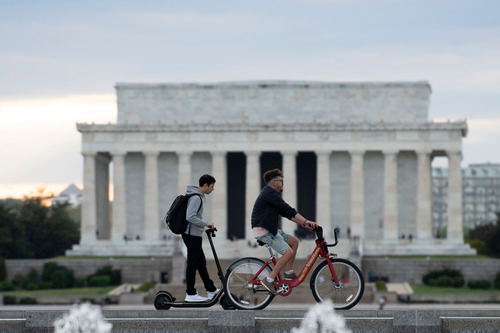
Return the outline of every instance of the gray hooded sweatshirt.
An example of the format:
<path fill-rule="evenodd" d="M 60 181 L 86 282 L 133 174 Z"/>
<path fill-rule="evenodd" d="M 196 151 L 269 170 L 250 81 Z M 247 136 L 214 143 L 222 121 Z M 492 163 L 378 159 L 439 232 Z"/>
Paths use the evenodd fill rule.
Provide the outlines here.
<path fill-rule="evenodd" d="M 191 185 L 187 186 L 186 195 L 197 194 L 189 198 L 186 214 L 186 219 L 189 223 L 185 233 L 193 236 L 197 236 L 202 237 L 205 228 L 207 224 L 207 222 L 203 220 L 203 204 L 205 200 L 205 194 L 199 190 L 198 187 Z"/>

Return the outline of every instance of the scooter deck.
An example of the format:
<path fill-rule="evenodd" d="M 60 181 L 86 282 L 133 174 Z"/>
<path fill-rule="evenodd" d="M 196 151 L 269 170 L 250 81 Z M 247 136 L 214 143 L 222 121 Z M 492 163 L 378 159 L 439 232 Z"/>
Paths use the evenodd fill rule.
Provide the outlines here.
<path fill-rule="evenodd" d="M 215 305 L 219 300 L 224 291 L 220 290 L 221 291 L 212 298 L 212 299 L 202 302 L 188 302 L 184 301 L 180 302 L 180 301 L 176 302 L 176 298 L 174 296 L 173 301 L 174 302 L 165 302 L 164 305 L 174 307 L 209 307 Z"/>

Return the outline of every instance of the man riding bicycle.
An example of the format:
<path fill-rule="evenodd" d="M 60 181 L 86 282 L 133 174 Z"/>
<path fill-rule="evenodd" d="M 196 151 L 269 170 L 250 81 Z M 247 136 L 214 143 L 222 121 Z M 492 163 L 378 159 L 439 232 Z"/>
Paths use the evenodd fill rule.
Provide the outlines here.
<path fill-rule="evenodd" d="M 276 296 L 277 293 L 274 287 L 274 281 L 281 269 L 286 266 L 286 270 L 284 274 L 284 279 L 294 279 L 296 275 L 293 270 L 294 263 L 298 246 L 298 239 L 294 236 L 288 234 L 279 229 L 279 223 L 278 216 L 280 215 L 311 231 L 319 226 L 316 222 L 310 221 L 305 218 L 283 200 L 280 195 L 283 190 L 284 181 L 282 172 L 278 169 L 273 169 L 264 173 L 263 177 L 266 185 L 262 190 L 255 202 L 252 213 L 251 222 L 254 237 L 262 242 L 267 244 L 273 249 L 281 255 L 271 273 L 262 282 L 263 286 Z"/>

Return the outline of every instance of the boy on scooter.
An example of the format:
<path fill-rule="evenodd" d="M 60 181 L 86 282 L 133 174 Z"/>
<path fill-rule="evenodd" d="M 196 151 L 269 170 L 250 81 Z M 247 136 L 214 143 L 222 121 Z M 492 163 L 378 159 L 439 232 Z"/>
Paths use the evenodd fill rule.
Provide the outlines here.
<path fill-rule="evenodd" d="M 186 231 L 182 235 L 183 241 L 187 248 L 186 287 L 186 302 L 204 302 L 213 298 L 219 291 L 210 278 L 206 264 L 206 260 L 202 246 L 202 235 L 205 227 L 214 228 L 214 223 L 203 220 L 203 204 L 205 199 L 205 195 L 209 195 L 213 191 L 216 180 L 213 176 L 206 174 L 200 177 L 198 187 L 191 185 L 187 186 L 186 195 L 196 194 L 189 198 L 186 213 L 186 220 L 189 222 Z M 198 271 L 207 291 L 207 297 L 199 296 L 195 288 L 196 271 Z"/>

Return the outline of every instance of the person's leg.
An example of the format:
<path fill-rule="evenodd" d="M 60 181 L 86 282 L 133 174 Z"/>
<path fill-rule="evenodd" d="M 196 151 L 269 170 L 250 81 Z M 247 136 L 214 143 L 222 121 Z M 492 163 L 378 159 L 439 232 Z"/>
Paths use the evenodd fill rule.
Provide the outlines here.
<path fill-rule="evenodd" d="M 276 278 L 278 274 L 285 266 L 289 260 L 290 260 L 295 257 L 295 254 L 291 248 L 289 248 L 286 252 L 281 255 L 281 256 L 277 261 L 275 266 L 272 271 L 268 276 L 269 278 L 274 279 Z"/>
<path fill-rule="evenodd" d="M 211 280 L 207 269 L 206 260 L 203 249 L 201 247 L 200 249 L 200 253 L 198 265 L 198 271 L 202 280 L 204 284 L 205 289 L 209 292 L 212 292 L 217 290 L 216 286 L 215 286 L 213 281 Z"/>
<path fill-rule="evenodd" d="M 198 269 L 202 238 L 190 235 L 182 234 L 182 238 L 187 248 L 187 256 L 186 279 L 186 293 L 189 295 L 193 295 L 197 294 L 195 287 L 196 274 L 196 270 Z"/>
<path fill-rule="evenodd" d="M 295 253 L 284 239 L 283 236 L 284 233 L 279 231 L 276 235 L 272 235 L 271 233 L 267 233 L 266 235 L 256 238 L 269 245 L 273 249 L 282 255 L 277 261 L 272 271 L 267 277 L 274 280 L 278 274 L 285 266 L 290 259 L 295 258 Z"/>
<path fill-rule="evenodd" d="M 297 251 L 299 243 L 298 239 L 294 236 L 290 235 L 286 233 L 281 230 L 279 230 L 280 233 L 283 238 L 287 243 L 292 250 L 293 254 L 292 258 L 289 259 L 286 264 L 286 271 L 293 271 L 295 258 L 296 258 Z"/>

